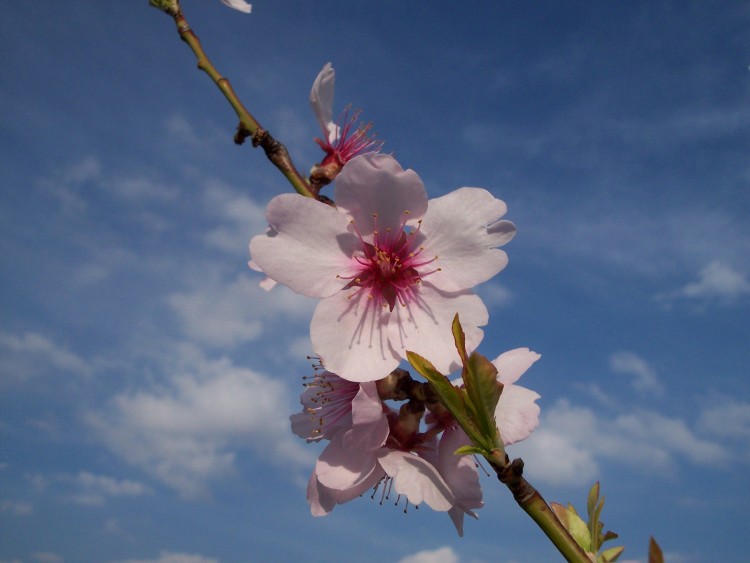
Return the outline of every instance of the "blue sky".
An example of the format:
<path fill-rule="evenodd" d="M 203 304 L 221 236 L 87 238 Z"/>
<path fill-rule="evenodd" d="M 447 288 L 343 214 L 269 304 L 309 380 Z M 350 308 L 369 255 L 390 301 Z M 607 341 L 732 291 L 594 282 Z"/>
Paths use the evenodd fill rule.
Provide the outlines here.
<path fill-rule="evenodd" d="M 509 267 L 479 290 L 492 314 L 480 351 L 491 358 L 508 349 L 526 345 L 543 355 L 521 382 L 541 394 L 542 424 L 528 441 L 510 451 L 526 460 L 527 475 L 549 501 L 572 502 L 582 510 L 589 484 L 600 479 L 606 499 L 604 525 L 620 533 L 627 561 L 644 561 L 649 534 L 656 536 L 671 562 L 738 561 L 746 557 L 750 458 L 750 260 L 750 11 L 746 2 L 510 3 L 258 1 L 247 16 L 211 0 L 184 0 L 184 11 L 214 61 L 261 123 L 286 145 L 302 171 L 322 156 L 311 138 L 320 135 L 306 99 L 313 79 L 328 60 L 337 70 L 336 108 L 359 107 L 399 162 L 420 174 L 432 198 L 462 186 L 481 186 L 506 201 L 519 233 L 507 247 Z M 179 40 L 169 19 L 142 2 L 2 2 L 0 12 L 3 189 L 0 193 L 3 315 L 0 319 L 0 562 L 225 563 L 260 561 L 544 562 L 558 559 L 534 525 L 490 477 L 483 480 L 486 505 L 460 539 L 444 514 L 381 505 L 365 496 L 321 518 L 310 517 L 303 489 L 318 450 L 293 437 L 287 424 L 309 369 L 308 323 L 315 303 L 281 288 L 265 294 L 247 265 L 249 237 L 264 230 L 264 204 L 290 187 L 259 151 L 233 146 L 234 114 Z"/>

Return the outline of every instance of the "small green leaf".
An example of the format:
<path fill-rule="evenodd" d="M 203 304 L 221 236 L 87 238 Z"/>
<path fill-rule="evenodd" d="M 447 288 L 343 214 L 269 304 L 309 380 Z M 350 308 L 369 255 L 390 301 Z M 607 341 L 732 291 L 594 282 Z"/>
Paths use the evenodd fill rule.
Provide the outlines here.
<path fill-rule="evenodd" d="M 469 358 L 462 374 L 471 410 L 475 416 L 475 421 L 488 440 L 494 443 L 498 441 L 497 436 L 498 432 L 495 417 L 495 409 L 503 387 L 497 380 L 497 369 L 488 359 L 477 352 L 473 352 Z"/>
<path fill-rule="evenodd" d="M 483 456 L 489 453 L 487 451 L 475 446 L 470 445 L 466 445 L 458 448 L 454 453 L 454 455 L 479 455 Z"/>
<path fill-rule="evenodd" d="M 568 514 L 568 524 L 567 528 L 570 534 L 584 551 L 591 552 L 591 538 L 587 524 L 580 518 L 573 507 L 569 505 L 567 510 Z"/>
<path fill-rule="evenodd" d="M 455 314 L 452 324 L 452 329 L 455 345 L 463 364 L 466 365 L 468 360 L 465 343 L 465 336 L 460 323 L 458 313 Z"/>
<path fill-rule="evenodd" d="M 587 513 L 590 519 L 595 507 L 598 501 L 600 492 L 600 484 L 597 480 L 592 486 L 589 492 L 587 504 Z"/>
<path fill-rule="evenodd" d="M 608 549 L 602 552 L 600 556 L 603 563 L 611 563 L 616 562 L 619 557 L 623 552 L 625 548 L 624 546 L 616 546 Z"/>
<path fill-rule="evenodd" d="M 414 352 L 407 351 L 407 359 L 417 372 L 428 380 L 437 394 L 441 402 L 451 413 L 458 423 L 474 444 L 485 445 L 482 434 L 474 422 L 466 406 L 465 393 L 450 382 L 446 376 L 437 371 L 429 361 Z M 491 449 L 491 443 L 487 449 Z"/>

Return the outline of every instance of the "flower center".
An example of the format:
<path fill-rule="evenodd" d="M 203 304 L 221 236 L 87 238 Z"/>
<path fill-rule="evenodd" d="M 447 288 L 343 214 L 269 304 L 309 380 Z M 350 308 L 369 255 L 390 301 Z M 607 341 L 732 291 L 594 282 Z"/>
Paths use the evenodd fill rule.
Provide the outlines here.
<path fill-rule="evenodd" d="M 401 225 L 395 232 L 387 227 L 383 233 L 377 229 L 377 214 L 372 214 L 376 221 L 376 227 L 373 233 L 372 243 L 365 242 L 357 230 L 363 249 L 362 255 L 356 256 L 357 272 L 345 288 L 358 287 L 368 292 L 368 298 L 374 301 L 377 306 L 387 307 L 392 311 L 396 303 L 405 306 L 414 298 L 417 285 L 426 276 L 440 269 L 424 271 L 424 267 L 436 260 L 437 257 L 427 259 L 423 256 L 424 248 L 418 244 L 421 220 L 416 229 L 405 230 L 406 219 L 408 219 L 408 211 L 404 211 Z"/>

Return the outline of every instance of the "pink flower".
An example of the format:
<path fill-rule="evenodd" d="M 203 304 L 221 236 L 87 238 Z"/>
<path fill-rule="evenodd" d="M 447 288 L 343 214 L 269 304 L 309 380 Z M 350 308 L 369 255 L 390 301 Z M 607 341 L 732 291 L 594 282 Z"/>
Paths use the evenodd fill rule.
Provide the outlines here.
<path fill-rule="evenodd" d="M 507 255 L 497 248 L 510 240 L 516 232 L 512 223 L 500 219 L 506 210 L 505 204 L 481 188 L 463 188 L 429 202 L 420 177 L 411 170 L 404 170 L 392 156 L 369 153 L 352 158 L 338 177 L 334 191 L 338 209 L 301 195 L 287 194 L 275 197 L 267 207 L 268 233 L 254 237 L 249 244 L 253 260 L 267 276 L 301 294 L 320 299 L 311 322 L 311 337 L 314 351 L 325 359 L 327 368 L 352 382 L 377 381 L 396 368 L 408 349 L 430 359 L 436 369 L 447 373 L 458 358 L 452 339 L 451 322 L 457 311 L 461 316 L 469 349 L 477 347 L 489 316 L 482 300 L 469 289 L 495 275 L 507 265 Z"/>
<path fill-rule="evenodd" d="M 435 453 L 435 438 L 423 444 L 415 431 L 410 437 L 401 436 L 407 449 L 399 449 L 399 442 L 391 431 L 393 427 L 398 435 L 400 417 L 379 400 L 375 383 L 353 384 L 325 371 L 322 378 L 318 374 L 302 396 L 303 406 L 314 404 L 313 412 L 306 406 L 305 412 L 291 417 L 295 433 L 309 440 L 327 438 L 331 441 L 321 454 L 308 484 L 307 498 L 314 516 L 326 515 L 337 505 L 353 500 L 373 488 L 381 487 L 384 498 L 393 491 L 415 505 L 426 504 L 436 511 L 448 512 L 461 536 L 463 532 L 463 513 L 477 517 L 471 509 L 483 506 L 476 467 L 470 458 L 455 456 L 452 452 L 462 444 L 456 430 L 449 429 L 441 441 L 439 451 Z M 302 429 L 309 421 L 311 431 Z M 354 387 L 359 388 L 352 398 Z M 321 432 L 315 432 L 319 428 L 326 428 Z M 327 415 L 321 411 L 327 407 Z"/>
<path fill-rule="evenodd" d="M 326 154 L 319 166 L 324 167 L 330 163 L 334 164 L 338 170 L 353 157 L 368 151 L 378 151 L 382 143 L 369 136 L 371 125 L 358 124 L 359 112 L 350 113 L 347 109 L 341 116 L 338 123 L 333 121 L 333 104 L 335 80 L 335 72 L 331 63 L 327 63 L 317 76 L 313 84 L 310 95 L 310 102 L 314 113 L 324 135 L 322 139 L 314 139 Z"/>
<path fill-rule="evenodd" d="M 222 3 L 227 6 L 236 10 L 246 13 L 251 13 L 252 6 L 243 0 L 221 0 Z"/>

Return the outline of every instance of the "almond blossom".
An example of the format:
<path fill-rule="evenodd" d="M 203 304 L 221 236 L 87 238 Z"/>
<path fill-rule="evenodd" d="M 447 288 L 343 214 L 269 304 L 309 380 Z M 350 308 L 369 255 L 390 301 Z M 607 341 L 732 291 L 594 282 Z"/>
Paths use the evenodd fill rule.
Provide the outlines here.
<path fill-rule="evenodd" d="M 329 441 L 316 463 L 308 484 L 307 496 L 313 516 L 321 516 L 329 514 L 337 504 L 342 504 L 361 496 L 373 488 L 383 501 L 393 493 L 415 505 L 426 504 L 436 511 L 447 512 L 459 534 L 463 535 L 464 515 L 478 518 L 475 510 L 483 506 L 482 493 L 474 457 L 455 455 L 457 449 L 470 444 L 470 440 L 444 407 L 420 392 L 423 400 L 410 399 L 397 411 L 390 407 L 391 400 L 402 400 L 410 396 L 397 389 L 413 389 L 418 385 L 405 370 L 396 370 L 387 381 L 358 383 L 350 382 L 324 369 L 322 363 L 315 365 L 316 373 L 300 397 L 304 411 L 290 416 L 293 432 L 308 441 Z M 505 446 L 527 438 L 538 424 L 539 408 L 536 402 L 540 395 L 514 383 L 541 356 L 525 347 L 503 353 L 492 362 L 498 370 L 497 380 L 503 383 L 503 390 L 495 412 L 495 420 Z M 431 405 L 426 418 L 426 429 L 421 423 L 426 405 Z"/>
<path fill-rule="evenodd" d="M 408 410 L 397 413 L 380 400 L 375 382 L 354 384 L 325 371 L 316 375 L 300 398 L 305 410 L 291 417 L 293 431 L 309 441 L 325 438 L 331 441 L 320 455 L 308 484 L 307 498 L 314 516 L 325 516 L 338 504 L 342 504 L 360 496 L 370 489 L 380 487 L 384 498 L 393 492 L 415 505 L 426 504 L 436 511 L 448 512 L 459 533 L 463 535 L 463 514 L 476 515 L 472 509 L 482 507 L 482 494 L 475 465 L 469 457 L 452 455 L 462 439 L 455 431 L 448 431 L 438 447 L 436 438 L 417 433 L 422 412 L 412 415 Z"/>
<path fill-rule="evenodd" d="M 359 112 L 350 113 L 347 108 L 336 123 L 333 118 L 333 105 L 335 81 L 335 71 L 329 61 L 323 68 L 315 79 L 310 94 L 310 104 L 323 133 L 323 138 L 315 138 L 316 143 L 322 148 L 326 155 L 317 168 L 322 170 L 317 173 L 322 173 L 329 167 L 333 169 L 327 172 L 329 180 L 333 179 L 345 164 L 354 157 L 365 152 L 379 150 L 382 144 L 369 135 L 371 124 L 358 124 Z"/>
<path fill-rule="evenodd" d="M 484 335 L 480 327 L 488 322 L 488 312 L 481 299 L 469 290 L 500 272 L 507 263 L 507 255 L 498 248 L 513 238 L 516 229 L 511 222 L 499 219 L 506 213 L 506 204 L 482 188 L 462 188 L 429 202 L 421 179 L 413 170 L 405 170 L 389 155 L 368 153 L 352 158 L 337 178 L 335 189 L 336 208 L 296 194 L 285 194 L 275 197 L 267 207 L 268 231 L 250 241 L 251 260 L 270 278 L 308 297 L 319 298 L 310 329 L 314 352 L 324 358 L 328 369 L 349 381 L 362 382 L 380 379 L 396 368 L 408 349 L 430 359 L 436 369 L 447 373 L 458 359 L 450 329 L 453 316 L 459 312 L 465 328 L 467 346 L 475 349 Z"/>

